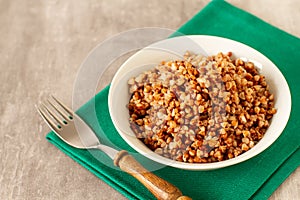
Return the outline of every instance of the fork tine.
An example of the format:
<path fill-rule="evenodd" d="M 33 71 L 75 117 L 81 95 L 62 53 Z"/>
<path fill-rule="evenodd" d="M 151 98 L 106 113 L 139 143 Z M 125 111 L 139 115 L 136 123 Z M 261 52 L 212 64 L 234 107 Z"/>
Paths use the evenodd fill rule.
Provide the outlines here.
<path fill-rule="evenodd" d="M 57 107 L 59 106 L 54 105 L 49 99 L 47 100 L 50 105 L 63 117 L 65 121 L 69 121 L 70 120 L 69 116 L 68 116 L 59 108 Z"/>
<path fill-rule="evenodd" d="M 41 106 L 37 107 L 36 105 L 36 107 L 38 111 L 42 117 L 54 131 L 57 131 L 55 132 L 59 131 L 59 129 L 56 124 L 52 121 L 51 117 L 45 112 L 42 110 Z"/>
<path fill-rule="evenodd" d="M 49 109 L 45 104 L 42 104 L 44 108 L 60 125 L 63 125 L 65 123 L 60 119 L 58 118 L 56 114 Z"/>
<path fill-rule="evenodd" d="M 72 116 L 74 115 L 74 112 L 64 104 L 52 95 L 50 96 L 63 108 Z"/>

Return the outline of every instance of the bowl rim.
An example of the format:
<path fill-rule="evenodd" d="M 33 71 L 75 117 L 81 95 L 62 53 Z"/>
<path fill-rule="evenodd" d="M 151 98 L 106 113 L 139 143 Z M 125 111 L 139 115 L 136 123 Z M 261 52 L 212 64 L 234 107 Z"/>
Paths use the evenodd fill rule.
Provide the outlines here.
<path fill-rule="evenodd" d="M 159 41 L 152 44 L 140 50 L 128 58 L 120 67 L 114 76 L 111 83 L 108 96 L 108 102 L 109 112 L 113 123 L 119 134 L 125 141 L 128 144 L 136 151 L 149 159 L 161 164 L 177 168 L 189 170 L 209 170 L 221 168 L 226 167 L 240 163 L 252 158 L 261 153 L 273 144 L 278 138 L 282 133 L 288 122 L 290 116 L 292 103 L 291 102 L 291 95 L 289 87 L 287 82 L 285 78 L 277 66 L 267 57 L 255 49 L 243 43 L 230 39 L 222 37 L 217 36 L 205 35 L 190 35 L 186 36 L 180 36 Z M 122 69 L 126 67 L 126 65 L 138 56 L 144 51 L 159 45 L 166 42 L 175 42 L 182 38 L 188 38 L 194 40 L 200 39 L 217 40 L 221 40 L 236 44 L 241 45 L 248 48 L 256 54 L 262 57 L 268 61 L 282 80 L 284 84 L 286 91 L 289 95 L 286 100 L 287 105 L 286 107 L 288 115 L 284 119 L 284 125 L 281 126 L 271 141 L 267 141 L 265 145 L 255 151 L 251 152 L 255 147 L 244 153 L 234 158 L 222 161 L 211 163 L 189 163 L 181 162 L 169 159 L 165 157 L 159 155 L 155 153 L 145 146 L 148 150 L 143 150 L 137 147 L 134 141 L 126 134 L 120 129 L 114 117 L 114 114 L 112 110 L 112 97 L 113 91 L 116 87 L 117 80 L 122 73 Z M 135 137 L 135 141 L 137 140 L 143 143 Z"/>

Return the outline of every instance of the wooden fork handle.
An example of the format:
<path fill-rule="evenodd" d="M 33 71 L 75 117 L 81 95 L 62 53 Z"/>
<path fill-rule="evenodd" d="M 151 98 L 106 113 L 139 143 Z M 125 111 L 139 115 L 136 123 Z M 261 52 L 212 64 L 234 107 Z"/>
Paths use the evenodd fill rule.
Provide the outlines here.
<path fill-rule="evenodd" d="M 139 163 L 130 155 L 129 155 L 127 151 L 123 150 L 116 155 L 116 156 L 114 160 L 114 164 L 124 171 L 131 175 L 141 182 L 157 199 L 162 200 L 190 200 L 192 199 L 186 196 L 182 196 L 182 192 L 176 187 L 175 186 L 150 172 L 146 169 Z"/>

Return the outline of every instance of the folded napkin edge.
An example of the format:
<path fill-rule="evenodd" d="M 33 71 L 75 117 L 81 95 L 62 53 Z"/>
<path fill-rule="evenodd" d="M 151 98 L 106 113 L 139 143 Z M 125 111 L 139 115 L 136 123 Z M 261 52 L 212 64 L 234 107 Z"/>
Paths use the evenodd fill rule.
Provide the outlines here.
<path fill-rule="evenodd" d="M 138 199 L 142 198 L 140 196 L 133 193 L 128 192 L 122 185 L 118 184 L 118 182 L 108 176 L 107 176 L 101 171 L 97 170 L 92 166 L 82 160 L 74 154 L 62 146 L 57 143 L 56 140 L 60 140 L 62 139 L 58 138 L 52 131 L 46 135 L 46 137 L 47 141 L 55 146 L 59 149 L 66 155 L 79 164 L 84 168 L 85 168 L 93 174 L 99 178 L 108 185 L 115 189 L 115 190 L 119 192 L 127 198 L 132 199 Z M 57 137 L 55 139 L 51 138 L 53 137 Z"/>
<path fill-rule="evenodd" d="M 259 23 L 263 23 L 269 25 L 270 28 L 277 31 L 281 31 L 279 32 L 284 35 L 292 38 L 298 40 L 300 39 L 300 37 L 297 36 L 272 24 L 270 23 L 272 22 L 268 22 L 265 20 L 260 18 L 254 14 L 240 8 L 224 0 L 213 0 L 207 4 L 204 8 L 199 11 L 192 17 L 185 22 L 177 31 L 183 34 L 178 30 L 186 28 L 184 26 L 187 24 L 194 18 L 199 14 L 205 14 L 205 11 L 211 6 L 220 6 L 224 8 L 225 9 L 230 9 L 234 8 L 236 10 L 232 10 L 238 13 L 235 14 L 243 14 L 243 15 L 247 14 L 247 17 L 250 17 L 256 20 L 258 24 Z M 230 13 L 228 14 L 232 14 L 234 13 Z M 238 15 L 233 15 L 236 16 Z"/>
<path fill-rule="evenodd" d="M 298 159 L 300 156 L 300 148 L 298 147 L 282 164 L 280 167 L 276 169 L 276 170 L 263 184 L 250 198 L 251 199 L 256 199 L 269 198 L 276 189 L 300 166 L 300 160 Z M 270 189 L 265 189 L 268 187 Z"/>

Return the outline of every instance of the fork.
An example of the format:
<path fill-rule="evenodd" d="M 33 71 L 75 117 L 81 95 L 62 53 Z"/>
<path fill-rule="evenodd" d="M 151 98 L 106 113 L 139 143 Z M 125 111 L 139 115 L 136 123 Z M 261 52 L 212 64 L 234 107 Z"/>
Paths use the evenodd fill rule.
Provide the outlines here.
<path fill-rule="evenodd" d="M 54 97 L 50 96 L 45 103 L 41 103 L 37 108 L 39 113 L 45 121 L 58 137 L 71 146 L 80 149 L 98 149 L 104 152 L 113 160 L 115 166 L 119 167 L 123 171 L 131 175 L 143 184 L 157 199 L 180 200 L 191 200 L 191 198 L 186 196 L 182 196 L 182 192 L 172 184 L 150 172 L 134 159 L 127 151 L 123 150 L 119 151 L 108 146 L 102 144 L 93 131 L 77 114 Z"/>

